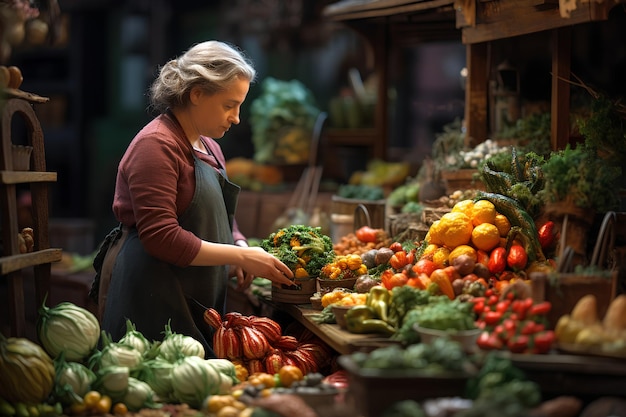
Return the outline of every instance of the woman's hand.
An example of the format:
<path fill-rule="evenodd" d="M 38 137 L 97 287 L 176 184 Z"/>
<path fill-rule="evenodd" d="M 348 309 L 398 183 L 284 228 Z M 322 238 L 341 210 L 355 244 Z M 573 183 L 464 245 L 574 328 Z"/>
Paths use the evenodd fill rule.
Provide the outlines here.
<path fill-rule="evenodd" d="M 245 252 L 240 266 L 246 274 L 265 278 L 271 280 L 273 284 L 284 284 L 289 286 L 294 284 L 293 280 L 293 272 L 282 262 L 277 258 L 259 247 L 240 248 Z"/>
<path fill-rule="evenodd" d="M 252 283 L 253 279 L 255 278 L 254 274 L 248 273 L 239 266 L 230 266 L 230 272 L 229 276 L 236 277 L 237 281 L 237 290 L 244 291 L 249 288 Z"/>
<path fill-rule="evenodd" d="M 253 279 L 247 277 L 262 277 L 270 280 L 275 285 L 283 284 L 289 286 L 294 285 L 293 278 L 294 274 L 283 262 L 260 247 L 247 247 L 229 244 L 219 244 L 206 241 L 202 241 L 200 250 L 190 265 L 195 266 L 230 265 L 241 269 L 241 282 L 237 273 L 238 282 L 245 286 L 248 279 Z M 236 271 L 231 267 L 230 271 Z"/>

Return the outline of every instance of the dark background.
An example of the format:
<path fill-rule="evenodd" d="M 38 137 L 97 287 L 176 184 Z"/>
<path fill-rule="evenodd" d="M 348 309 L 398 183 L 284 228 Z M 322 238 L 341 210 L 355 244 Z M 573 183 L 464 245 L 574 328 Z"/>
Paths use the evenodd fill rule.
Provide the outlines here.
<path fill-rule="evenodd" d="M 95 223 L 95 237 L 103 236 L 115 222 L 110 211 L 117 164 L 125 148 L 134 135 L 152 116 L 148 113 L 145 93 L 160 64 L 181 53 L 194 43 L 209 39 L 219 39 L 239 45 L 254 61 L 260 81 L 269 76 L 284 80 L 299 79 L 314 93 L 319 109 L 327 110 L 329 100 L 348 84 L 347 71 L 352 67 L 358 68 L 364 79 L 372 75 L 372 57 L 367 43 L 356 32 L 339 22 L 332 22 L 322 16 L 322 9 L 332 1 L 280 0 L 176 1 L 160 0 L 58 0 L 65 20 L 66 41 L 60 44 L 31 47 L 24 45 L 14 49 L 8 64 L 20 66 L 24 77 L 23 90 L 49 97 L 51 102 L 35 106 L 44 130 L 48 169 L 58 173 L 58 182 L 51 186 L 50 217 L 62 219 L 87 219 Z M 387 142 L 390 159 L 405 160 L 417 165 L 428 155 L 436 133 L 446 124 L 463 115 L 464 92 L 460 72 L 465 64 L 465 46 L 461 44 L 459 31 L 458 40 L 393 46 L 390 61 L 390 124 Z M 573 29 L 572 70 L 591 84 L 620 97 L 625 91 L 624 75 L 626 68 L 626 21 L 623 8 L 616 6 L 607 22 L 580 25 Z M 519 71 L 522 96 L 527 100 L 549 106 L 551 53 L 548 34 L 538 34 L 493 43 L 492 58 L 496 64 L 506 58 Z M 220 142 L 228 159 L 237 156 L 251 157 L 254 151 L 250 138 L 249 105 L 258 94 L 259 83 L 253 85 L 242 111 L 242 123 L 232 129 Z M 342 182 L 346 177 L 332 179 Z"/>

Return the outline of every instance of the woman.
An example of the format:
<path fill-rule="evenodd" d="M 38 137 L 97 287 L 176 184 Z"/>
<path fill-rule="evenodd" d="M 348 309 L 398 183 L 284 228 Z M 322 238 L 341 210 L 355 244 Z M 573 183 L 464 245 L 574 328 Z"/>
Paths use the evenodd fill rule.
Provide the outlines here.
<path fill-rule="evenodd" d="M 215 140 L 224 136 L 231 126 L 240 122 L 239 115 L 241 106 L 255 77 L 255 70 L 240 51 L 222 42 L 208 41 L 193 46 L 181 56 L 165 64 L 150 89 L 151 105 L 161 113 L 140 131 L 130 144 L 119 164 L 113 206 L 114 213 L 122 227 L 108 237 L 114 243 L 103 245 L 100 257 L 104 256 L 98 287 L 102 328 L 116 340 L 125 334 L 127 318 L 150 340 L 161 340 L 166 324 L 170 323 L 173 332 L 192 336 L 203 343 L 208 357 L 212 357 L 210 330 L 203 321 L 202 315 L 207 306 L 223 313 L 229 276 L 236 276 L 239 289 L 247 288 L 255 276 L 265 277 L 277 285 L 292 285 L 293 274 L 286 265 L 260 248 L 247 247 L 246 240 L 236 227 L 234 217 L 239 187 L 229 182 L 225 175 L 224 156 Z"/>

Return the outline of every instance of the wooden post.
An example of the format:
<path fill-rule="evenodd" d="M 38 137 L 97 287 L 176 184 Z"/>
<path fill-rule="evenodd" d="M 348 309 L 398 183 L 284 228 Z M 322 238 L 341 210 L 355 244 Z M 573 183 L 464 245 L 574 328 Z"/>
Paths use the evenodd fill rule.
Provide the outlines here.
<path fill-rule="evenodd" d="M 551 146 L 552 150 L 559 150 L 564 148 L 570 141 L 569 119 L 570 107 L 570 83 L 569 85 L 571 66 L 571 27 L 564 27 L 552 30 L 552 76 L 551 99 Z"/>

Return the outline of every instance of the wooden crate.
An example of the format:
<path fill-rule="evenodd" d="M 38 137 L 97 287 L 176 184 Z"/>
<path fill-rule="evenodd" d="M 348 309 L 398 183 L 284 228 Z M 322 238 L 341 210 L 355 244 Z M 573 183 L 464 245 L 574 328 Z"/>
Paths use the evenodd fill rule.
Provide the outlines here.
<path fill-rule="evenodd" d="M 474 176 L 478 173 L 478 169 L 460 169 L 456 170 L 447 170 L 441 171 L 441 177 L 445 184 L 447 194 L 452 194 L 454 191 L 472 189 L 485 190 L 485 186 L 479 179 L 475 179 Z"/>
<path fill-rule="evenodd" d="M 610 277 L 583 275 L 572 273 L 548 274 L 539 272 L 530 274 L 532 292 L 532 296 L 535 302 L 548 301 L 552 303 L 552 308 L 547 317 L 551 327 L 554 328 L 558 320 L 562 315 L 570 313 L 578 301 L 587 294 L 592 294 L 597 297 L 598 317 L 603 317 L 607 310 L 610 303 L 616 296 L 617 280 L 617 270 L 610 272 Z"/>

